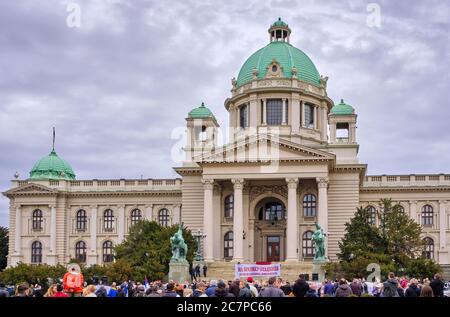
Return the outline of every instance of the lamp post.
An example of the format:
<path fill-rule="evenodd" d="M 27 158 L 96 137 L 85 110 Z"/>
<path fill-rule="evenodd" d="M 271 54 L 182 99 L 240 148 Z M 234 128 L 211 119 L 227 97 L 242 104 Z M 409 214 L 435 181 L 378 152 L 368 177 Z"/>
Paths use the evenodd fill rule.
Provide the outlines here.
<path fill-rule="evenodd" d="M 196 238 L 196 250 L 194 258 L 194 261 L 203 262 L 204 260 L 203 255 L 202 257 L 201 243 L 201 239 L 205 238 L 206 236 L 206 235 L 202 233 L 200 229 L 198 229 L 196 233 L 192 235 Z"/>

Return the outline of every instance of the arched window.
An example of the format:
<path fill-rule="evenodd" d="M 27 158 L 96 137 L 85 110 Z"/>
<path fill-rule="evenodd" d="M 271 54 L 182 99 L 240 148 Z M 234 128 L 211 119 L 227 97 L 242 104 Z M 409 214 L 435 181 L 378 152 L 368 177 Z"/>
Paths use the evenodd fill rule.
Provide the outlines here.
<path fill-rule="evenodd" d="M 374 225 L 376 224 L 376 220 L 377 216 L 376 208 L 372 206 L 368 206 L 367 208 L 368 216 L 368 220 L 369 224 Z"/>
<path fill-rule="evenodd" d="M 303 204 L 304 216 L 307 217 L 315 217 L 316 215 L 316 196 L 313 194 L 308 194 L 304 196 L 303 200 Z"/>
<path fill-rule="evenodd" d="M 424 250 L 422 253 L 422 257 L 426 259 L 434 259 L 434 240 L 431 238 L 427 237 L 423 239 L 424 245 Z"/>
<path fill-rule="evenodd" d="M 103 243 L 103 248 L 102 246 L 103 252 L 103 261 L 104 263 L 108 263 L 113 262 L 113 242 L 108 240 Z"/>
<path fill-rule="evenodd" d="M 33 211 L 32 216 L 32 227 L 33 231 L 42 231 L 43 227 L 43 214 L 41 210 L 39 209 L 37 209 Z"/>
<path fill-rule="evenodd" d="M 169 213 L 168 209 L 164 208 L 160 210 L 159 209 L 158 218 L 159 224 L 164 227 L 168 227 L 169 225 Z"/>
<path fill-rule="evenodd" d="M 135 209 L 131 211 L 131 225 L 133 226 L 135 225 L 142 220 L 142 213 L 140 209 Z"/>
<path fill-rule="evenodd" d="M 31 250 L 31 263 L 33 263 L 37 264 L 42 263 L 42 243 L 39 241 L 35 241 L 32 243 Z"/>
<path fill-rule="evenodd" d="M 263 220 L 276 221 L 280 220 L 285 219 L 285 208 L 283 204 L 279 202 L 273 201 L 271 202 L 266 202 L 264 206 L 260 208 L 259 215 L 259 220 Z"/>
<path fill-rule="evenodd" d="M 110 232 L 114 230 L 114 215 L 113 210 L 109 209 L 106 209 L 104 212 L 104 230 L 108 232 Z"/>
<path fill-rule="evenodd" d="M 233 233 L 231 230 L 224 235 L 224 258 L 228 260 L 233 258 Z"/>
<path fill-rule="evenodd" d="M 422 207 L 422 225 L 427 226 L 432 226 L 433 224 L 433 207 L 429 205 L 426 205 Z"/>
<path fill-rule="evenodd" d="M 78 211 L 76 215 L 76 227 L 77 231 L 81 231 L 82 232 L 86 231 L 87 225 L 87 220 L 86 211 L 81 209 L 81 210 Z"/>
<path fill-rule="evenodd" d="M 86 261 L 86 244 L 84 241 L 80 241 L 76 243 L 75 248 L 75 258 L 82 263 L 85 263 Z"/>
<path fill-rule="evenodd" d="M 226 197 L 224 203 L 224 214 L 225 218 L 231 218 L 233 217 L 234 207 L 234 195 L 231 194 Z"/>
<path fill-rule="evenodd" d="M 313 232 L 311 231 L 307 231 L 303 234 L 302 239 L 302 245 L 303 257 L 314 257 L 315 250 L 314 247 L 312 239 Z"/>

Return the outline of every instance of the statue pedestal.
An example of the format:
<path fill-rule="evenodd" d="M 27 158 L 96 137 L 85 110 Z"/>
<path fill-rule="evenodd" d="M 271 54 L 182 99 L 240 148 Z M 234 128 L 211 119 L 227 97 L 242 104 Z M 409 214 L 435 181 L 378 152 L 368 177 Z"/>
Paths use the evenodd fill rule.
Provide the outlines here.
<path fill-rule="evenodd" d="M 168 279 L 179 283 L 183 283 L 186 281 L 190 281 L 189 269 L 189 265 L 187 261 L 173 262 L 171 261 L 169 264 L 169 272 Z"/>
<path fill-rule="evenodd" d="M 323 264 L 324 265 L 328 262 L 325 260 L 319 260 L 317 261 L 313 261 L 313 265 L 312 274 L 317 274 L 318 278 L 318 281 L 322 283 L 325 279 L 325 272 L 323 268 Z"/>

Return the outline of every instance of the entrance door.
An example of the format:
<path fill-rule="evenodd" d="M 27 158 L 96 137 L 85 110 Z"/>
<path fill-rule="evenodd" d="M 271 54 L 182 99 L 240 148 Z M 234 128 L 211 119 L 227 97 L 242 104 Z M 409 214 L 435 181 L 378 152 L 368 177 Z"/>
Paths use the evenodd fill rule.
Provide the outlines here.
<path fill-rule="evenodd" d="M 267 261 L 270 262 L 279 262 L 280 260 L 280 236 L 267 236 Z"/>

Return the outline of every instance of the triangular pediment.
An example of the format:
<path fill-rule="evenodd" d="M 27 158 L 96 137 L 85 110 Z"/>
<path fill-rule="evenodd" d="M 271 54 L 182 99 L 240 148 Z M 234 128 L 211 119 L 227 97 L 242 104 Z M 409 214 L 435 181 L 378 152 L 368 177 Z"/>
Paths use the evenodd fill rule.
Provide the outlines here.
<path fill-rule="evenodd" d="M 194 161 L 200 164 L 206 163 L 233 163 L 248 162 L 293 161 L 332 161 L 336 158 L 333 154 L 291 142 L 287 140 L 275 137 L 267 136 L 259 136 L 257 137 L 251 137 L 222 147 L 194 158 Z"/>
<path fill-rule="evenodd" d="M 4 191 L 4 195 L 9 196 L 17 195 L 38 194 L 53 194 L 57 193 L 57 190 L 47 187 L 43 185 L 32 183 L 28 183 L 15 188 L 13 188 L 5 192 Z"/>

